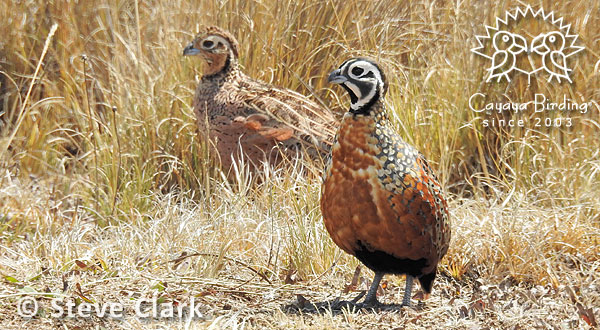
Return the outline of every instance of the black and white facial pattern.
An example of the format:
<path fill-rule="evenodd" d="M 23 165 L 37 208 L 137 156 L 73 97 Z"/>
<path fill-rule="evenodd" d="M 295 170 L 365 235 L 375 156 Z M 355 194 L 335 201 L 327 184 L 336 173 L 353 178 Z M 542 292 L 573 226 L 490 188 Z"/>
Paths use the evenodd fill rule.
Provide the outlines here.
<path fill-rule="evenodd" d="M 366 59 L 356 58 L 348 60 L 341 65 L 339 69 L 334 70 L 329 76 L 329 81 L 333 83 L 339 84 L 348 91 L 351 99 L 351 112 L 361 112 L 362 109 L 371 104 L 384 94 L 385 90 L 385 79 L 379 67 L 374 63 Z"/>

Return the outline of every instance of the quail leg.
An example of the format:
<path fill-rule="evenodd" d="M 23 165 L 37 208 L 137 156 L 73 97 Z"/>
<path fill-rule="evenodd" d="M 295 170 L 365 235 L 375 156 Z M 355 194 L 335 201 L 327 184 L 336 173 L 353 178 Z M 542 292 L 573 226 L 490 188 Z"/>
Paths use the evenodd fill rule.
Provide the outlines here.
<path fill-rule="evenodd" d="M 375 275 L 371 285 L 365 298 L 365 299 L 361 305 L 360 303 L 360 307 L 375 307 L 381 304 L 377 301 L 377 300 L 376 296 L 379 285 L 382 279 L 384 274 L 380 272 L 376 272 Z"/>
<path fill-rule="evenodd" d="M 402 302 L 402 306 L 410 307 L 411 297 L 411 292 L 412 290 L 414 277 L 410 275 L 406 274 L 406 284 L 404 296 Z"/>

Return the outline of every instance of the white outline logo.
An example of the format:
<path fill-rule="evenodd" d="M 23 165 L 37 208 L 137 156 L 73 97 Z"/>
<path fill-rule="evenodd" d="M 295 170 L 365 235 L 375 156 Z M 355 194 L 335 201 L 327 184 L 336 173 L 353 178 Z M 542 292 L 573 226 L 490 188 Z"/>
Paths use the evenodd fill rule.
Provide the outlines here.
<path fill-rule="evenodd" d="M 585 47 L 575 45 L 578 36 L 570 33 L 571 24 L 564 24 L 562 17 L 556 19 L 553 12 L 546 14 L 542 8 L 535 12 L 529 4 L 524 10 L 519 7 L 512 13 L 507 10 L 504 20 L 497 16 L 495 28 L 485 24 L 486 34 L 476 36 L 479 46 L 471 49 L 472 52 L 491 60 L 490 67 L 486 69 L 489 73 L 486 83 L 494 79 L 499 82 L 504 78 L 510 83 L 510 74 L 514 71 L 526 74 L 530 83 L 531 76 L 541 71 L 549 74 L 548 83 L 555 79 L 560 83 L 562 78 L 572 84 L 570 74 L 573 70 L 567 66 L 567 58 L 585 49 Z M 508 27 L 511 21 L 515 21 L 528 17 L 542 19 L 556 29 L 544 33 L 540 33 L 528 43 L 526 38 L 517 33 L 506 31 L 502 27 Z M 518 66 L 517 59 L 522 56 L 526 56 L 530 59 L 529 63 L 536 63 L 531 61 L 533 55 L 541 57 L 541 66 L 526 70 Z M 493 55 L 484 53 L 486 40 L 492 40 Z"/>

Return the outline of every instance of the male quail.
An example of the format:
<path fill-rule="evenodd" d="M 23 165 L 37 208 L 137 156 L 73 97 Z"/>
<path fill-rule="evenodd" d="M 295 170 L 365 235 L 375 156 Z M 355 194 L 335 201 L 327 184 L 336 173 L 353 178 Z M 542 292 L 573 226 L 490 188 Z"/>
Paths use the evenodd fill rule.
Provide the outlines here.
<path fill-rule="evenodd" d="M 437 264 L 447 252 L 451 235 L 448 218 L 447 203 L 438 180 L 422 154 L 399 137 L 389 126 L 383 99 L 388 88 L 384 74 L 375 62 L 362 58 L 354 58 L 346 61 L 329 75 L 329 81 L 342 86 L 349 93 L 351 101 L 349 112 L 344 115 L 331 152 L 331 158 L 325 171 L 321 200 L 321 208 L 326 228 L 335 243 L 346 252 L 353 255 L 376 274 L 362 306 L 378 306 L 376 291 L 384 274 L 406 274 L 406 288 L 402 305 L 410 305 L 413 277 L 418 279 L 426 297 L 430 294 L 436 274 Z"/>

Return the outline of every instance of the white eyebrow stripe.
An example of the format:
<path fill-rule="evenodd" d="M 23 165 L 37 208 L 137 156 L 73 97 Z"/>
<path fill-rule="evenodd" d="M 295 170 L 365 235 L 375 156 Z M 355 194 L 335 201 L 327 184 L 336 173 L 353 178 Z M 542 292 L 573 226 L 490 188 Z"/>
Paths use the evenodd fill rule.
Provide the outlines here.
<path fill-rule="evenodd" d="M 343 72 L 345 71 L 346 67 L 352 63 L 355 63 L 351 60 L 346 60 L 340 67 L 340 72 L 344 73 Z"/>
<path fill-rule="evenodd" d="M 379 92 L 381 93 L 385 90 L 384 83 L 382 79 L 381 74 L 378 68 L 373 64 L 367 61 L 363 60 L 358 60 L 351 63 L 348 69 L 348 76 L 351 72 L 349 70 L 353 69 L 355 66 L 359 66 L 365 70 L 367 75 L 369 71 L 373 73 L 376 83 L 367 95 L 363 96 L 360 92 L 357 86 L 348 82 L 345 83 L 355 94 L 357 97 L 357 103 L 351 103 L 351 109 L 358 110 L 372 100 L 376 93 L 378 88 L 380 88 Z M 346 69 L 344 68 L 349 65 L 344 65 L 341 69 Z"/>
<path fill-rule="evenodd" d="M 206 40 L 210 40 L 216 43 L 221 43 L 225 45 L 229 48 L 231 49 L 231 45 L 227 40 L 222 37 L 215 35 L 211 35 L 204 39 Z"/>
<path fill-rule="evenodd" d="M 382 87 L 384 87 L 384 83 L 381 76 L 379 69 L 376 66 L 369 62 L 365 61 L 359 61 L 365 64 L 362 66 L 367 69 L 366 70 L 366 71 L 370 71 L 374 73 L 374 75 L 378 82 Z"/>

